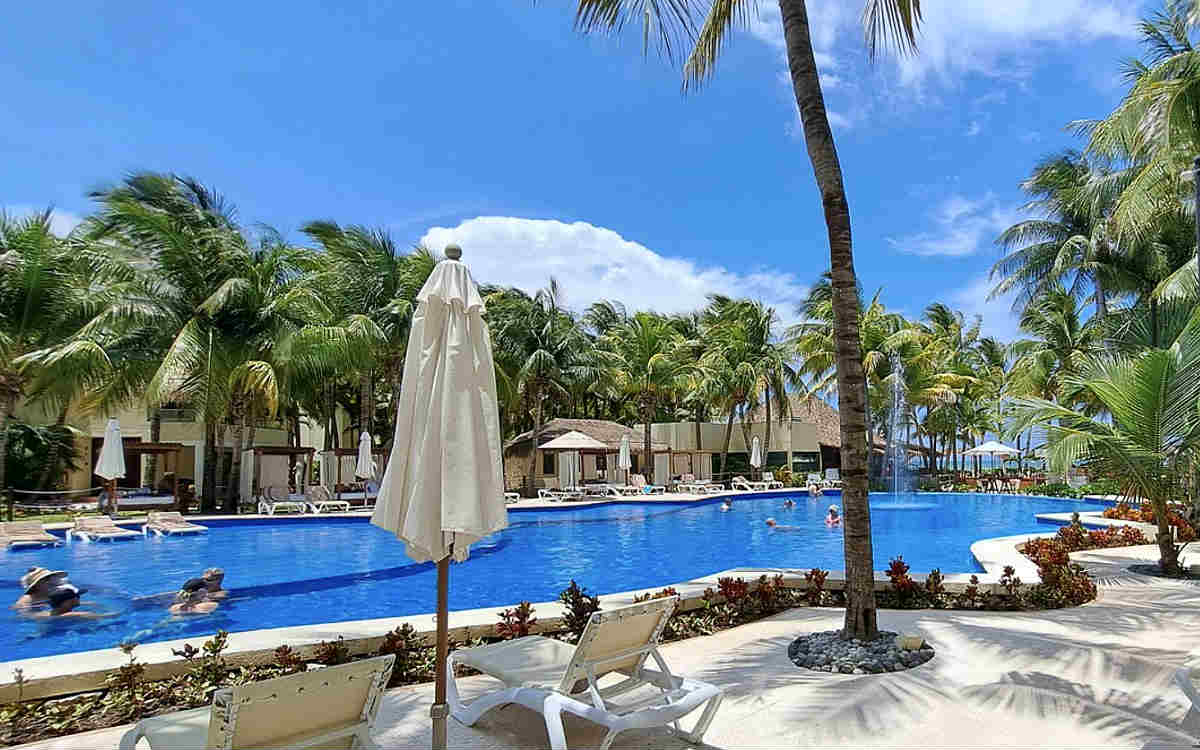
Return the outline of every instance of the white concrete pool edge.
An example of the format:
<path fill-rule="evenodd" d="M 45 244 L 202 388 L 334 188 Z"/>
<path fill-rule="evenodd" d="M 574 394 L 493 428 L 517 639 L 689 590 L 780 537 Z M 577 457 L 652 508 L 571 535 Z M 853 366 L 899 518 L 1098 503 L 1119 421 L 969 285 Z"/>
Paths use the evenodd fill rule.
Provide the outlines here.
<path fill-rule="evenodd" d="M 407 623 L 432 644 L 434 612 L 394 617 L 339 621 L 255 630 L 230 632 L 225 656 L 232 664 L 255 663 L 270 660 L 274 649 L 285 643 L 307 655 L 318 643 L 343 637 L 353 654 L 375 650 L 386 633 Z M 105 687 L 107 675 L 128 661 L 127 657 L 116 647 L 0 662 L 0 703 L 76 693 Z M 1018 545 L 1034 537 L 1054 536 L 1052 531 L 978 540 L 969 549 L 986 573 L 944 573 L 946 591 L 960 594 L 977 574 L 981 592 L 1000 591 L 999 579 L 1005 565 L 1012 565 L 1025 585 L 1041 582 L 1035 566 L 1016 550 Z M 719 578 L 729 576 L 753 581 L 762 575 L 782 574 L 788 587 L 806 588 L 803 577 L 808 569 L 788 568 L 731 568 L 695 579 L 668 585 L 678 591 L 684 610 L 699 607 L 705 590 L 716 586 Z M 139 645 L 135 654 L 146 667 L 145 679 L 159 679 L 184 671 L 187 663 L 171 652 L 189 643 L 196 646 L 211 636 L 211 634 Z M 493 635 L 499 612 L 518 603 L 450 612 L 451 640 L 461 641 Z M 540 630 L 554 630 L 560 627 L 563 605 L 557 601 L 533 603 Z M 612 608 L 632 603 L 634 596 L 663 589 L 653 587 L 599 595 L 603 607 Z M 703 497 L 667 497 L 667 502 L 714 501 L 726 496 L 788 494 L 792 489 L 747 493 L 734 492 Z M 345 518 L 348 513 L 287 516 L 244 515 L 231 518 L 250 520 L 302 518 Z M 824 587 L 828 590 L 841 590 L 845 584 L 844 571 L 830 571 Z M 554 508 L 622 503 L 617 497 L 590 502 L 546 504 Z M 1127 524 L 1099 517 L 1098 513 L 1081 513 L 1088 525 Z M 1061 514 L 1036 514 L 1039 521 L 1061 524 L 1069 521 L 1071 513 Z M 884 570 L 875 572 L 876 590 L 885 590 L 889 582 Z M 19 691 L 14 676 L 18 668 L 25 682 Z M 911 572 L 913 579 L 924 584 L 925 572 Z M 639 498 L 624 502 L 645 502 Z"/>

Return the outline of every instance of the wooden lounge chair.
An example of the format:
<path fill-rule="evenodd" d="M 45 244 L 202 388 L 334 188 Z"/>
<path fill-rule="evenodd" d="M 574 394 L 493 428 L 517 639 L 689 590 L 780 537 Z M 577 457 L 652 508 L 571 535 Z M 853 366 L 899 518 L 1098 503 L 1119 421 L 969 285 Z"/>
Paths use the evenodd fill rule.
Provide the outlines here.
<path fill-rule="evenodd" d="M 33 521 L 0 522 L 0 545 L 9 548 L 36 547 L 41 546 L 55 546 L 61 544 L 63 540 L 58 537 L 47 532 L 39 522 Z"/>
<path fill-rule="evenodd" d="M 166 714 L 140 721 L 121 738 L 119 750 L 133 750 L 143 737 L 153 750 L 192 750 L 223 748 L 378 748 L 371 735 L 395 657 L 388 655 L 317 670 L 216 690 L 210 707 Z"/>
<path fill-rule="evenodd" d="M 784 489 L 784 482 L 774 479 L 773 472 L 767 471 L 762 472 L 762 482 L 767 485 L 767 489 Z"/>
<path fill-rule="evenodd" d="M 665 486 L 647 484 L 645 477 L 641 474 L 630 474 L 630 485 L 638 490 L 639 493 L 648 494 L 665 494 L 666 490 Z"/>
<path fill-rule="evenodd" d="M 121 539 L 132 539 L 142 535 L 138 532 L 117 526 L 108 516 L 78 517 L 73 526 L 67 533 L 69 539 L 74 538 L 85 542 L 102 541 L 113 541 Z"/>
<path fill-rule="evenodd" d="M 491 709 L 515 702 L 543 714 L 552 750 L 566 750 L 567 746 L 561 715 L 564 710 L 606 727 L 608 731 L 599 748 L 607 750 L 617 734 L 623 730 L 671 725 L 687 742 L 700 743 L 720 704 L 723 692 L 713 685 L 673 675 L 658 651 L 658 641 L 678 599 L 669 597 L 592 615 L 576 646 L 541 636 L 531 636 L 453 652 L 447 660 L 448 700 L 454 718 L 470 727 Z M 454 675 L 454 665 L 463 664 L 502 681 L 506 686 L 464 705 L 459 696 Z M 703 712 L 690 731 L 684 731 L 679 720 L 706 703 Z M 656 670 L 646 668 L 647 659 L 652 657 Z"/>
<path fill-rule="evenodd" d="M 144 535 L 154 534 L 160 536 L 168 536 L 184 534 L 205 532 L 209 529 L 205 526 L 187 521 L 180 512 L 156 511 L 149 511 L 147 522 L 142 528 Z"/>
<path fill-rule="evenodd" d="M 345 500 L 335 500 L 324 486 L 318 485 L 313 485 L 308 488 L 306 495 L 307 506 L 313 513 L 348 512 L 351 507 L 349 502 Z"/>
<path fill-rule="evenodd" d="M 301 514 L 306 513 L 307 503 L 302 495 L 293 496 L 289 494 L 286 487 L 268 486 L 263 489 L 263 494 L 258 505 L 259 514 L 274 515 L 278 512 L 295 512 Z"/>

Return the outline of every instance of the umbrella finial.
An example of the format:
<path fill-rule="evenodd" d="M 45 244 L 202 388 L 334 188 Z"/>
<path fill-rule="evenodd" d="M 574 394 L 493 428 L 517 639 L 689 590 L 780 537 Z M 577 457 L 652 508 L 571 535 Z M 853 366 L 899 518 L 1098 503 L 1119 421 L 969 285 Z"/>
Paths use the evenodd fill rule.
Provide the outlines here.
<path fill-rule="evenodd" d="M 445 257 L 451 260 L 459 260 L 462 255 L 462 250 L 460 246 L 456 244 L 448 244 L 444 251 Z"/>

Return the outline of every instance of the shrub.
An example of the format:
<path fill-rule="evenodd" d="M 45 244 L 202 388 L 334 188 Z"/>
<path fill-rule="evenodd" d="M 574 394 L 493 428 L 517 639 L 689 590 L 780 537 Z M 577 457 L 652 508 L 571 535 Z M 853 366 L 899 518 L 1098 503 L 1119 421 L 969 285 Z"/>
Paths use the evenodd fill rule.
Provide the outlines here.
<path fill-rule="evenodd" d="M 391 654 L 395 656 L 393 670 L 389 679 L 389 688 L 411 682 L 416 678 L 425 648 L 420 638 L 412 626 L 406 623 L 383 635 L 383 640 L 376 654 L 381 656 Z"/>
<path fill-rule="evenodd" d="M 109 686 L 123 694 L 124 701 L 121 705 L 127 717 L 136 718 L 141 715 L 142 703 L 139 685 L 145 672 L 145 666 L 137 661 L 134 650 L 138 644 L 132 642 L 125 642 L 118 647 L 128 658 L 127 663 L 120 666 L 115 673 L 109 675 L 107 679 Z"/>
<path fill-rule="evenodd" d="M 891 586 L 895 593 L 900 607 L 910 606 L 918 590 L 918 585 L 909 575 L 909 566 L 903 561 L 902 556 L 897 556 L 890 561 L 889 567 L 886 572 Z"/>
<path fill-rule="evenodd" d="M 285 644 L 276 648 L 274 652 L 274 658 L 275 664 L 283 670 L 284 674 L 292 674 L 306 670 L 306 664 L 302 656 L 295 650 Z"/>
<path fill-rule="evenodd" d="M 999 582 L 1004 589 L 1012 604 L 1018 608 L 1021 606 L 1021 587 L 1022 583 L 1020 578 L 1016 576 L 1014 567 L 1010 565 L 1006 565 L 1003 569 Z"/>
<path fill-rule="evenodd" d="M 530 635 L 533 627 L 537 623 L 537 619 L 533 616 L 534 609 L 530 602 L 522 601 L 516 607 L 504 610 L 499 613 L 501 620 L 496 627 L 497 634 L 504 639 L 513 639 Z"/>
<path fill-rule="evenodd" d="M 1122 501 L 1115 506 L 1104 511 L 1102 515 L 1107 518 L 1136 521 L 1152 524 L 1158 523 L 1152 504 L 1146 503 L 1135 509 L 1129 503 Z M 1182 542 L 1194 541 L 1197 537 L 1196 530 L 1187 519 L 1182 511 L 1182 507 L 1177 506 L 1168 509 L 1168 524 L 1174 528 L 1177 539 Z"/>
<path fill-rule="evenodd" d="M 342 635 L 334 641 L 323 641 L 314 648 L 314 661 L 326 666 L 335 666 L 351 662 L 351 655 Z"/>
<path fill-rule="evenodd" d="M 749 594 L 749 584 L 741 578 L 722 577 L 718 579 L 718 593 L 728 604 L 737 605 Z"/>
<path fill-rule="evenodd" d="M 804 597 L 809 606 L 819 606 L 822 602 L 824 598 L 824 585 L 829 572 L 818 568 L 814 568 L 804 575 L 807 586 Z"/>
<path fill-rule="evenodd" d="M 1077 498 L 1081 496 L 1078 491 L 1068 484 L 1059 482 L 1053 483 L 1045 483 L 1034 485 L 1027 490 L 1027 494 L 1057 497 Z"/>
<path fill-rule="evenodd" d="M 639 603 L 655 599 L 667 598 L 673 596 L 678 596 L 677 590 L 672 587 L 667 587 L 659 591 L 651 593 L 650 592 L 640 595 L 635 595 L 633 599 L 635 603 Z"/>
<path fill-rule="evenodd" d="M 956 601 L 956 605 L 962 608 L 974 609 L 978 606 L 979 600 L 979 580 L 978 576 L 973 574 L 969 580 L 969 584 L 965 588 L 962 594 L 960 594 Z"/>
<path fill-rule="evenodd" d="M 1082 604 L 1094 599 L 1097 591 L 1095 583 L 1080 565 L 1071 563 L 1062 565 L 1038 566 L 1042 582 L 1032 588 L 1029 594 L 1029 602 L 1041 608 L 1057 608 Z"/>
<path fill-rule="evenodd" d="M 758 604 L 763 611 L 773 611 L 778 608 L 785 593 L 783 578 L 782 574 L 778 574 L 769 579 L 765 574 L 760 576 L 754 594 Z"/>
<path fill-rule="evenodd" d="M 1092 495 L 1118 495 L 1122 493 L 1122 489 L 1120 484 L 1117 480 L 1105 478 L 1092 481 L 1080 487 L 1079 490 L 1081 496 Z"/>
<path fill-rule="evenodd" d="M 559 599 L 566 607 L 563 617 L 564 627 L 578 639 L 582 634 L 592 614 L 601 610 L 598 597 L 589 594 L 572 579 L 568 587 L 560 593 Z"/>
<path fill-rule="evenodd" d="M 945 595 L 944 578 L 939 568 L 934 568 L 928 573 L 925 584 L 925 592 L 931 605 L 935 607 L 940 608 L 944 606 L 946 601 Z"/>

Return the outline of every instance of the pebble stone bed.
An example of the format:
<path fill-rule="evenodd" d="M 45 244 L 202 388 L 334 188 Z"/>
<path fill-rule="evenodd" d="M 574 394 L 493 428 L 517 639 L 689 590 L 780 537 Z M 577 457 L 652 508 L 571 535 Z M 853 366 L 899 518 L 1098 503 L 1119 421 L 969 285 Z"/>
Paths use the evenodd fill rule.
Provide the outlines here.
<path fill-rule="evenodd" d="M 858 639 L 842 640 L 838 630 L 812 633 L 798 638 L 788 646 L 788 656 L 796 666 L 827 673 L 862 674 L 900 671 L 921 665 L 933 657 L 934 651 L 927 643 L 918 649 L 901 649 L 897 643 L 897 633 L 881 630 L 875 639 L 865 642 Z"/>

